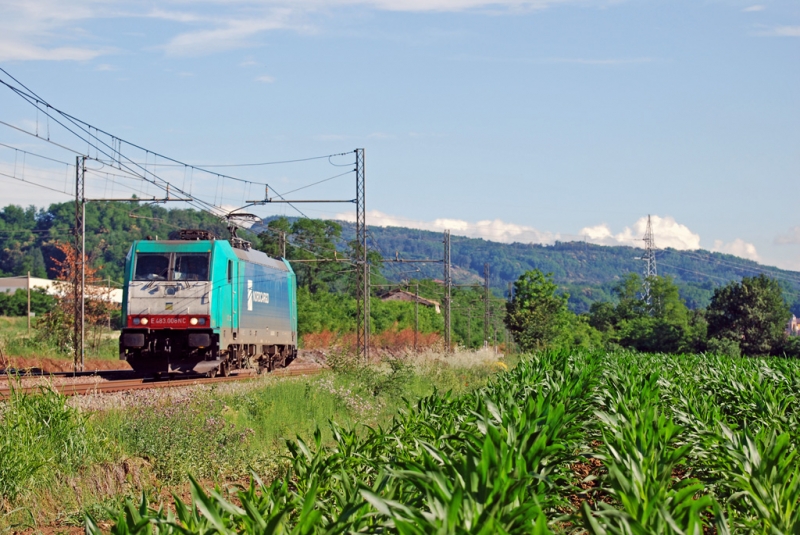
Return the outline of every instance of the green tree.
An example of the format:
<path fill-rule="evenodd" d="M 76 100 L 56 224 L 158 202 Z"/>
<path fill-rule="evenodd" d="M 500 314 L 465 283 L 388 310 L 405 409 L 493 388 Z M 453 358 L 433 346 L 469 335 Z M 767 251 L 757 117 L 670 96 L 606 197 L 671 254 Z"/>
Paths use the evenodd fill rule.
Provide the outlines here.
<path fill-rule="evenodd" d="M 705 325 L 701 317 L 696 317 L 691 314 L 681 296 L 678 287 L 671 277 L 650 277 L 650 303 L 643 300 L 641 295 L 642 280 L 638 274 L 632 272 L 615 286 L 614 292 L 618 299 L 616 306 L 609 303 L 594 303 L 590 308 L 589 324 L 605 333 L 607 342 L 647 352 L 680 352 L 697 350 L 698 345 L 703 346 L 705 338 Z"/>
<path fill-rule="evenodd" d="M 780 283 L 762 274 L 755 277 L 745 277 L 739 282 L 732 282 L 716 290 L 707 311 L 708 331 L 709 338 L 713 339 L 713 345 L 736 343 L 743 355 L 764 355 L 779 352 L 784 343 L 784 329 L 791 315 L 788 306 L 784 300 Z"/>
<path fill-rule="evenodd" d="M 567 308 L 568 295 L 557 293 L 558 287 L 552 280 L 552 274 L 545 275 L 539 270 L 526 271 L 514 284 L 515 292 L 512 301 L 508 303 L 505 319 L 506 326 L 512 333 L 516 342 L 523 351 L 537 350 L 555 346 L 565 342 L 570 337 L 570 328 L 574 316 Z"/>
<path fill-rule="evenodd" d="M 257 249 L 275 258 L 279 258 L 283 256 L 286 258 L 294 258 L 294 247 L 288 242 L 288 238 L 292 231 L 292 227 L 291 223 L 287 218 L 282 216 L 268 222 L 266 230 L 258 234 L 259 242 Z M 285 248 L 285 255 L 283 250 Z"/>
<path fill-rule="evenodd" d="M 0 292 L 0 316 L 27 316 L 27 306 L 28 298 L 26 289 L 18 289 L 13 293 L 8 293 Z M 46 291 L 40 288 L 33 288 L 30 295 L 31 305 L 31 311 L 39 317 L 52 309 L 55 303 L 55 298 L 47 294 Z"/>

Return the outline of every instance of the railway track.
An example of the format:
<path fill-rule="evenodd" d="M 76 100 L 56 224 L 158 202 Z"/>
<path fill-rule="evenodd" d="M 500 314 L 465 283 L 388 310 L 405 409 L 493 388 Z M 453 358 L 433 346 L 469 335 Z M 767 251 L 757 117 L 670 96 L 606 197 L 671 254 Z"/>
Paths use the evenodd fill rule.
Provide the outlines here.
<path fill-rule="evenodd" d="M 29 394 L 39 393 L 43 389 L 53 389 L 66 396 L 98 394 L 135 390 L 182 387 L 203 384 L 232 382 L 253 379 L 261 376 L 251 372 L 244 372 L 225 377 L 208 378 L 204 377 L 193 377 L 182 379 L 155 379 L 151 378 L 113 379 L 96 382 L 81 382 L 62 384 L 42 384 L 27 386 L 14 386 L 9 378 L 8 384 L 0 386 L 0 399 L 9 397 L 12 391 Z M 319 374 L 323 370 L 319 366 L 299 365 L 273 371 L 266 375 L 273 377 L 287 377 Z M 54 373 L 53 377 L 58 377 Z"/>

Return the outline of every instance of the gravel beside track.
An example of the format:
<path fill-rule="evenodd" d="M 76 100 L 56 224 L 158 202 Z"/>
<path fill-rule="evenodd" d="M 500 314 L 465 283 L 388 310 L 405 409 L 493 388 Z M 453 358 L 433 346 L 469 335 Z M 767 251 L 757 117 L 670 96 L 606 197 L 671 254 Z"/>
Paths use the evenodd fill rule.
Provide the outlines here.
<path fill-rule="evenodd" d="M 232 373 L 229 377 L 208 378 L 204 377 L 174 378 L 158 380 L 152 378 L 132 377 L 131 371 L 111 372 L 95 375 L 73 377 L 69 374 L 64 374 L 35 377 L 21 377 L 16 379 L 9 375 L 5 384 L 0 384 L 0 399 L 10 396 L 12 389 L 26 393 L 37 393 L 42 389 L 52 388 L 67 396 L 78 396 L 138 390 L 185 387 L 204 384 L 227 383 L 262 377 L 286 377 L 317 374 L 323 369 L 319 365 L 308 363 L 297 363 L 286 368 L 279 369 L 267 374 L 257 375 L 254 371 L 246 370 Z"/>

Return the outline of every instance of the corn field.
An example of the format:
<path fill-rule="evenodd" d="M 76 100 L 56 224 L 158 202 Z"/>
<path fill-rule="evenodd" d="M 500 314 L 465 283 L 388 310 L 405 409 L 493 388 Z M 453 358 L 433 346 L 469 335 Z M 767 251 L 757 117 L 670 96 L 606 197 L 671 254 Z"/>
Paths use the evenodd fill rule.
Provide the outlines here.
<path fill-rule="evenodd" d="M 544 353 L 525 358 L 514 369 L 496 376 L 488 386 L 459 397 L 440 392 L 409 405 L 385 428 L 344 429 L 331 422 L 335 442 L 324 443 L 318 431 L 312 444 L 298 439 L 288 442 L 290 467 L 283 476 L 265 485 L 255 474 L 248 488 L 206 491 L 193 479 L 191 504 L 176 498 L 169 507 L 129 501 L 115 514 L 112 534 L 264 533 L 307 534 L 359 533 L 442 534 L 588 533 L 593 534 L 698 534 L 707 533 L 800 534 L 800 465 L 798 461 L 800 366 L 792 360 L 734 359 L 715 356 L 649 355 L 621 352 L 594 354 Z M 95 519 L 87 517 L 87 533 L 102 533 Z"/>

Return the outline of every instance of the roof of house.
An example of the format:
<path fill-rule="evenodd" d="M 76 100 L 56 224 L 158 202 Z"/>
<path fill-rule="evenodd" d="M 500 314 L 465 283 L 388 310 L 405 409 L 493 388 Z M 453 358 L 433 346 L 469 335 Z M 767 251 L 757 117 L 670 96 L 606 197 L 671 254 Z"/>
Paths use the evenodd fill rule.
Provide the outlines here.
<path fill-rule="evenodd" d="M 411 301 L 417 300 L 422 305 L 437 307 L 441 304 L 439 302 L 415 295 L 414 293 L 400 289 L 393 289 L 382 296 L 381 299 L 386 300 L 390 300 L 393 298 L 405 298 Z"/>

